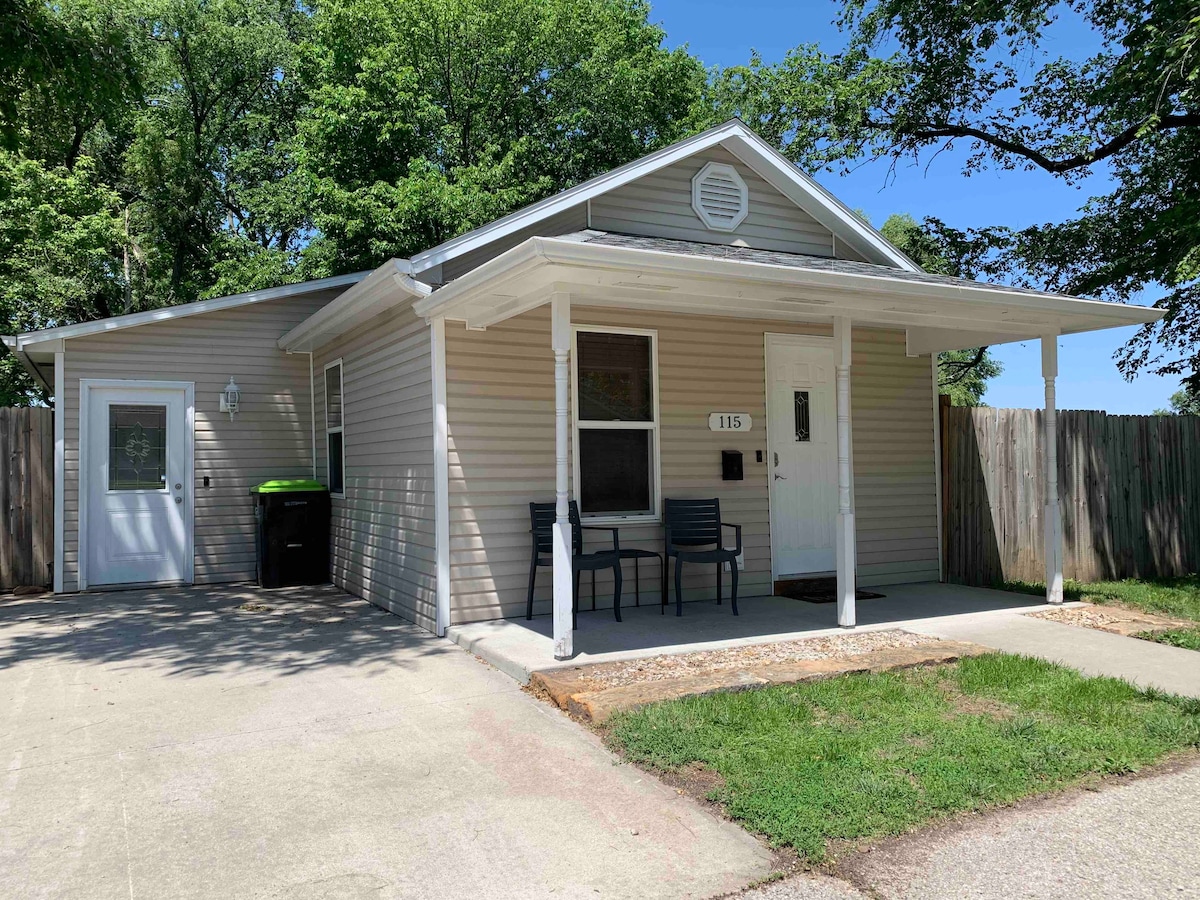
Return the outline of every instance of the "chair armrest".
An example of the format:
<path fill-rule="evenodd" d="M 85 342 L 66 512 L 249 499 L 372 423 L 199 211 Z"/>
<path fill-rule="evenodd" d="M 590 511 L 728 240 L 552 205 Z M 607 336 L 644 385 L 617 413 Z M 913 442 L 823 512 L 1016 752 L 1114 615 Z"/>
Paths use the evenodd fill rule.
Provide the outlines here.
<path fill-rule="evenodd" d="M 725 523 L 724 522 L 720 524 L 725 528 L 731 528 L 735 530 L 736 540 L 736 552 L 740 554 L 742 551 L 742 526 L 737 524 Z"/>
<path fill-rule="evenodd" d="M 597 531 L 610 532 L 612 536 L 613 547 L 614 551 L 619 552 L 619 529 L 615 527 L 597 526 L 580 526 L 581 531 Z"/>

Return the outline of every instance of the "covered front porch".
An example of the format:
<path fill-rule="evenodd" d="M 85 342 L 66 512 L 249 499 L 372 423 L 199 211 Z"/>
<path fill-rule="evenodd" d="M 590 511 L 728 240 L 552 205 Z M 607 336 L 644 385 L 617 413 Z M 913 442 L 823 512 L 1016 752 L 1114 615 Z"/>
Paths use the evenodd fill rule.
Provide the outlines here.
<path fill-rule="evenodd" d="M 657 604 L 623 609 L 623 623 L 615 622 L 609 610 L 580 612 L 578 630 L 574 632 L 574 658 L 557 666 L 573 666 L 767 643 L 843 633 L 833 622 L 832 605 L 772 596 L 740 599 L 740 616 L 730 616 L 728 603 L 702 602 L 688 603 L 683 617 L 660 613 Z M 938 621 L 977 616 L 1005 616 L 1045 608 L 1044 602 L 1036 596 L 939 582 L 876 586 L 870 590 L 883 596 L 857 603 L 857 628 L 865 631 L 894 629 L 919 630 Z M 467 650 L 524 684 L 532 672 L 553 668 L 553 619 L 543 616 L 532 620 L 506 619 L 451 626 L 446 635 Z"/>
<path fill-rule="evenodd" d="M 549 311 L 549 345 L 553 358 L 556 523 L 553 532 L 553 615 L 529 624 L 512 622 L 450 626 L 455 617 L 449 540 L 439 540 L 439 621 L 458 635 L 504 633 L 532 640 L 517 643 L 541 655 L 538 664 L 609 651 L 603 639 L 573 634 L 570 501 L 578 498 L 578 470 L 572 473 L 572 380 L 573 326 L 652 315 L 723 319 L 731 332 L 750 319 L 760 323 L 759 340 L 772 336 L 774 321 L 823 331 L 829 353 L 834 465 L 830 467 L 820 508 L 835 522 L 836 547 L 823 567 L 790 568 L 781 563 L 776 527 L 781 511 L 773 498 L 769 558 L 755 561 L 764 580 L 811 572 L 836 574 L 836 604 L 805 608 L 772 597 L 746 606 L 758 608 L 757 623 L 730 621 L 728 607 L 721 609 L 723 639 L 752 639 L 837 626 L 848 628 L 921 618 L 922 597 L 946 597 L 936 585 L 892 590 L 890 598 L 867 610 L 856 608 L 856 581 L 862 577 L 863 525 L 856 526 L 856 501 L 871 489 L 877 506 L 886 502 L 887 479 L 909 486 L 927 481 L 929 514 L 938 508 L 934 454 L 917 471 L 888 434 L 889 426 L 921 416 L 925 440 L 936 442 L 932 376 L 938 351 L 1016 340 L 1040 339 L 1046 385 L 1047 553 L 1047 601 L 1061 602 L 1058 497 L 1055 484 L 1054 395 L 1058 335 L 1126 324 L 1134 315 L 1129 308 L 846 261 L 586 231 L 552 238 L 533 237 L 419 300 L 414 310 L 431 323 L 434 337 L 435 448 L 444 455 L 448 444 L 445 383 L 447 321 L 463 324 L 467 335 L 481 331 L 479 351 L 486 354 L 491 332 L 538 310 Z M 851 368 L 862 336 L 880 328 L 901 336 L 901 358 L 926 358 L 924 386 L 904 395 L 896 413 L 876 406 L 869 451 L 856 460 Z M 621 624 L 604 624 L 615 652 L 694 643 L 696 625 L 683 621 L 651 626 L 644 605 Z M 598 524 L 646 528 L 661 523 L 662 482 L 671 475 L 664 462 L 648 512 L 626 522 L 600 515 Z M 715 496 L 715 485 L 683 482 L 686 492 L 674 496 Z M 760 456 L 756 477 L 772 485 L 771 461 Z M 868 455 L 875 485 L 854 482 Z M 709 604 L 690 604 L 692 619 L 707 621 L 712 611 Z M 893 533 L 874 525 L 869 540 L 887 544 Z M 663 405 L 673 435 L 686 423 Z M 772 377 L 757 361 L 759 385 Z M 1003 607 L 1021 603 L 996 596 L 991 599 Z M 697 428 L 689 400 L 687 428 Z M 878 568 L 868 584 L 885 583 Z"/>

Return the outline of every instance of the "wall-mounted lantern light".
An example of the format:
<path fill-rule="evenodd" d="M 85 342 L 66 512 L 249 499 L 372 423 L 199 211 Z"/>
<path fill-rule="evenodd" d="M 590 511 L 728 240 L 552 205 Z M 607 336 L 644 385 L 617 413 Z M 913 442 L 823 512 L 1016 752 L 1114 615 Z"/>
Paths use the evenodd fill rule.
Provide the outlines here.
<path fill-rule="evenodd" d="M 241 391 L 231 375 L 228 384 L 220 396 L 220 412 L 227 412 L 232 420 L 238 411 Z"/>

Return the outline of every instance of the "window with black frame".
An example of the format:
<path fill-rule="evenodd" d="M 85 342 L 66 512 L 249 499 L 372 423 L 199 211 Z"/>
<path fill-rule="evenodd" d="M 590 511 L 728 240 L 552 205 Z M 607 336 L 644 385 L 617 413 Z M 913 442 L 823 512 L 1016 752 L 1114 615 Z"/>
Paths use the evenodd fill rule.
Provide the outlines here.
<path fill-rule="evenodd" d="M 583 516 L 650 516 L 656 513 L 658 426 L 655 400 L 654 341 L 653 333 L 578 330 L 576 334 L 575 368 L 577 396 L 575 447 L 578 474 L 577 497 Z"/>

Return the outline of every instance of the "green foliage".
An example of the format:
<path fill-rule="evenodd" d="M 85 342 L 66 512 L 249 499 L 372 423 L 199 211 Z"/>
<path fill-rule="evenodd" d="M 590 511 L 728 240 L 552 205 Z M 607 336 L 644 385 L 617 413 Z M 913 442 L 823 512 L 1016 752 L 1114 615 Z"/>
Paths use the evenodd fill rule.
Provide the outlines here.
<path fill-rule="evenodd" d="M 286 0 L 75 0 L 47 5 L 31 0 L 12 0 L 0 9 L 0 151 L 0 194 L 11 207 L 1 223 L 2 333 L 154 307 L 376 266 L 390 256 L 412 254 L 688 134 L 706 78 L 702 65 L 684 50 L 666 50 L 661 30 L 647 21 L 648 6 L 639 0 L 326 0 L 302 5 Z M 12 358 L 3 357 L 4 402 L 33 402 L 40 393 Z M 24 222 L 25 206 L 40 208 L 41 219 Z"/>
<path fill-rule="evenodd" d="M 801 44 L 776 66 L 757 61 L 719 73 L 708 93 L 720 115 L 738 113 L 778 141 L 800 164 L 847 170 L 863 158 L 890 158 L 894 165 L 918 162 L 949 146 L 968 148 L 964 175 L 986 170 L 1040 170 L 1074 184 L 1090 174 L 1111 176 L 1112 192 L 1089 199 L 1076 219 L 1022 229 L 991 228 L 961 233 L 991 274 L 1054 290 L 1115 300 L 1135 300 L 1145 288 L 1163 292 L 1157 304 L 1169 311 L 1161 324 L 1144 328 L 1119 355 L 1119 367 L 1129 377 L 1142 370 L 1189 376 L 1196 387 L 1200 370 L 1200 19 L 1193 0 L 1007 0 L 991 3 L 963 3 L 958 0 L 844 0 L 841 24 L 849 36 L 845 51 L 832 54 Z M 1097 50 L 1079 58 L 1049 55 L 1045 50 L 1067 19 L 1091 29 Z"/>
<path fill-rule="evenodd" d="M 1160 409 L 1155 411 L 1155 415 L 1200 415 L 1200 391 L 1186 384 L 1184 387 L 1172 394 L 1169 400 L 1170 409 Z"/>
<path fill-rule="evenodd" d="M 648 24 L 645 3 L 604 0 L 401 0 L 328 0 L 317 8 L 310 42 L 304 47 L 302 72 L 312 98 L 300 118 L 301 174 L 313 198 L 314 224 L 320 235 L 306 252 L 306 273 L 327 274 L 373 266 L 386 257 L 410 255 L 685 136 L 687 115 L 705 83 L 703 68 L 684 50 L 665 50 L 662 30 Z"/>
<path fill-rule="evenodd" d="M 123 244 L 117 193 L 100 183 L 92 160 L 82 157 L 72 171 L 63 166 L 53 168 L 11 152 L 0 150 L 0 320 L 15 331 L 31 330 L 109 315 L 120 297 L 119 274 L 115 264 L 115 251 Z M 0 406 L 21 405 L 46 399 L 6 350 L 0 367 Z"/>
<path fill-rule="evenodd" d="M 907 214 L 894 214 L 883 223 L 881 233 L 925 270 L 932 273 L 975 279 L 980 273 L 977 244 L 957 237 L 936 220 L 928 219 L 923 225 Z M 1004 368 L 989 352 L 987 347 L 941 352 L 938 365 L 939 393 L 949 395 L 954 406 L 980 406 L 989 380 L 1001 374 Z"/>
<path fill-rule="evenodd" d="M 713 795 L 732 816 L 777 845 L 789 845 L 813 862 L 825 856 L 827 842 L 900 833 L 920 824 L 1062 788 L 1090 776 L 1128 773 L 1173 751 L 1200 746 L 1200 705 L 1105 678 L 1086 678 L 1072 670 L 1036 659 L 991 653 L 951 666 L 836 678 L 827 681 L 697 697 L 661 703 L 615 716 L 607 737 L 638 763 L 669 772 L 697 763 L 720 774 L 724 784 Z"/>
<path fill-rule="evenodd" d="M 1142 632 L 1134 635 L 1139 638 L 1195 651 L 1200 651 L 1200 627 L 1189 627 L 1155 631 Z"/>

